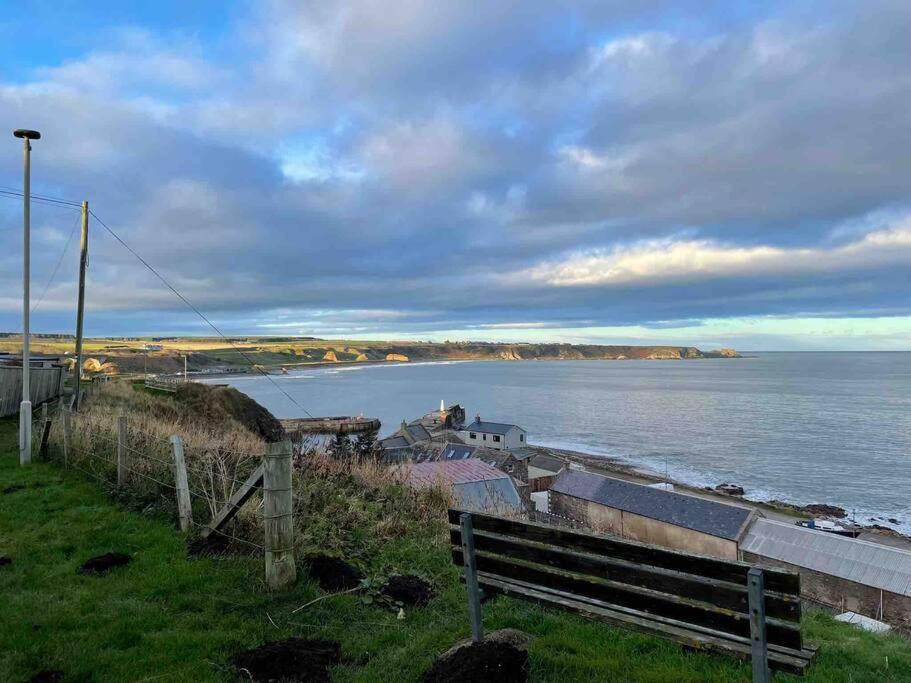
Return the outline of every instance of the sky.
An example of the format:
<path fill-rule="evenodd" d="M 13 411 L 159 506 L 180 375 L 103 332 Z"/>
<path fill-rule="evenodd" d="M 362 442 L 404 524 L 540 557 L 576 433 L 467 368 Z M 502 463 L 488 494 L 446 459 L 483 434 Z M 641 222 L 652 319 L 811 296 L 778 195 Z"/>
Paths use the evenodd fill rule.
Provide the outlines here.
<path fill-rule="evenodd" d="M 911 350 L 911 49 L 911 4 L 904 0 L 748 2 L 502 0 L 492 3 L 356 0 L 137 3 L 33 0 L 0 18 L 0 129 L 34 128 L 43 134 L 33 146 L 32 192 L 89 204 L 94 213 L 227 334 L 412 339 L 674 344 L 754 350 Z M 85 331 L 90 335 L 212 334 L 212 330 L 92 218 Z M 74 329 L 79 215 L 72 207 L 35 202 L 32 213 L 32 329 L 41 332 L 70 332 Z M 21 331 L 22 200 L 0 195 L 0 330 Z M 11 136 L 0 149 L 0 189 L 22 189 L 22 143 Z"/>

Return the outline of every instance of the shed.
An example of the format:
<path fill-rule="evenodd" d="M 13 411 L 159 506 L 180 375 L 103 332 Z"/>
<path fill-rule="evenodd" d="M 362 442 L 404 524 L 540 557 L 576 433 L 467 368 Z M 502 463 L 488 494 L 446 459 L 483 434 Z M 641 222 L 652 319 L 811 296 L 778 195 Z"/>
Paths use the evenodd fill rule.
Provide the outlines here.
<path fill-rule="evenodd" d="M 549 507 L 550 512 L 599 531 L 658 545 L 726 559 L 737 559 L 739 542 L 756 513 L 752 509 L 658 489 L 627 481 L 569 469 L 560 475 L 550 490 Z"/>
<path fill-rule="evenodd" d="M 793 524 L 767 519 L 757 519 L 740 542 L 743 559 L 769 565 L 798 569 L 802 578 L 802 590 L 810 599 L 878 619 L 911 620 L 911 552 L 899 548 L 810 529 Z"/>
<path fill-rule="evenodd" d="M 512 480 L 508 475 L 480 460 L 470 458 L 465 460 L 447 460 L 403 465 L 401 469 L 408 484 L 415 488 L 424 488 L 436 485 L 441 485 L 450 487 L 458 505 L 464 509 L 512 514 L 520 512 L 524 509 L 518 492 Z"/>

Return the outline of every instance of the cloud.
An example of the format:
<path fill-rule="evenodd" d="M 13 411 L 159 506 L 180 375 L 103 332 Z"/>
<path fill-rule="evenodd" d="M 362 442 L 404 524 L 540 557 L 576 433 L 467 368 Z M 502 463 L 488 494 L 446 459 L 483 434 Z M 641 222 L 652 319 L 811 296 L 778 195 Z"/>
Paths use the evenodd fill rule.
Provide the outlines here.
<path fill-rule="evenodd" d="M 755 276 L 807 274 L 871 268 L 906 263 L 911 255 L 911 219 L 906 219 L 897 227 L 871 232 L 858 241 L 831 248 L 791 248 L 762 245 L 745 247 L 721 244 L 705 240 L 654 240 L 579 253 L 558 261 L 546 263 L 506 276 L 507 281 L 533 281 L 559 287 L 641 284 L 647 286 L 661 283 Z"/>

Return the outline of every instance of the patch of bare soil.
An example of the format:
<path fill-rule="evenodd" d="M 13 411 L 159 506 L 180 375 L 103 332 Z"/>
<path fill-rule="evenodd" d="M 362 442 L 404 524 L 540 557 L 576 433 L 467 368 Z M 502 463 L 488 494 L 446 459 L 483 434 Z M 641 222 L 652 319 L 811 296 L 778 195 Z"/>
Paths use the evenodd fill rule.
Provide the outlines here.
<path fill-rule="evenodd" d="M 307 558 L 308 572 L 311 578 L 315 579 L 323 590 L 332 591 L 348 590 L 354 588 L 360 584 L 365 577 L 357 568 L 341 559 L 324 555 L 315 555 Z"/>
<path fill-rule="evenodd" d="M 421 679 L 423 683 L 460 683 L 490 681 L 501 683 L 525 683 L 528 679 L 528 652 L 510 644 L 491 641 L 485 641 L 460 648 L 457 653 L 438 659 L 433 666 Z"/>
<path fill-rule="evenodd" d="M 269 642 L 259 647 L 235 655 L 232 661 L 244 678 L 259 682 L 278 681 L 323 683 L 330 681 L 329 668 L 339 663 L 341 656 L 340 644 L 334 641 L 315 639 L 290 638 L 286 640 Z"/>
<path fill-rule="evenodd" d="M 421 578 L 413 575 L 395 575 L 390 577 L 380 592 L 387 597 L 406 606 L 425 606 L 434 596 L 434 591 L 428 582 Z"/>
<path fill-rule="evenodd" d="M 132 558 L 127 554 L 114 552 L 91 558 L 87 561 L 79 568 L 78 573 L 101 575 L 105 574 L 114 568 L 128 564 Z"/>

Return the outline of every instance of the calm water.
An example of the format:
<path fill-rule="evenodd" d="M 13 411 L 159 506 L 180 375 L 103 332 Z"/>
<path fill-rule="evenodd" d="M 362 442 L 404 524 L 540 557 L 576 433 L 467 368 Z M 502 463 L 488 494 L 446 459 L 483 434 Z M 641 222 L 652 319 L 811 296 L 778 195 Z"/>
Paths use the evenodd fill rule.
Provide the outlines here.
<path fill-rule="evenodd" d="M 527 429 L 530 442 L 619 457 L 693 484 L 712 485 L 728 480 L 742 485 L 752 499 L 780 498 L 800 503 L 827 502 L 855 510 L 860 523 L 874 516 L 898 518 L 902 530 L 911 533 L 911 353 L 765 353 L 738 360 L 659 361 L 468 362 L 314 369 L 274 379 L 313 415 L 363 414 L 381 418 L 384 433 L 392 432 L 403 418 L 411 419 L 439 406 L 440 400 L 463 403 L 471 418 L 478 412 L 487 419 L 518 423 Z M 280 417 L 299 416 L 301 411 L 263 377 L 238 377 L 229 381 Z"/>

